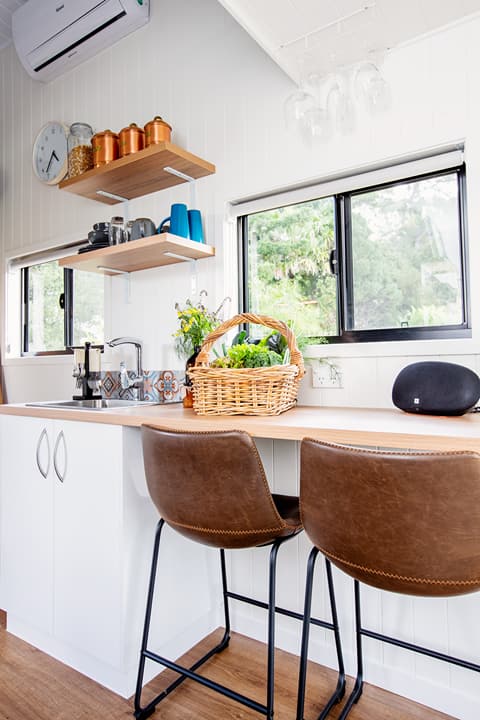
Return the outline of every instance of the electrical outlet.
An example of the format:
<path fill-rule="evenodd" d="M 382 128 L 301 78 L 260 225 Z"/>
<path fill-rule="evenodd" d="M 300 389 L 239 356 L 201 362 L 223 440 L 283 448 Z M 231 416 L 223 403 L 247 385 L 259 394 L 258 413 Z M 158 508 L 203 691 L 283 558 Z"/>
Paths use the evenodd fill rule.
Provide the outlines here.
<path fill-rule="evenodd" d="M 316 363 L 312 368 L 312 387 L 317 388 L 329 389 L 342 388 L 342 375 L 339 369 L 336 365 L 329 363 Z"/>

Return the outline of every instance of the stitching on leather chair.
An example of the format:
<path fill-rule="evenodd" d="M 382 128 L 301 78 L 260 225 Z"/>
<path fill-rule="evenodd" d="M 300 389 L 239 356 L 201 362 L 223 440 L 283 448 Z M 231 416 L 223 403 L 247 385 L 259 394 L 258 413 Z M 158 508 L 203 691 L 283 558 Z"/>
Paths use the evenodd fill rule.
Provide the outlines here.
<path fill-rule="evenodd" d="M 309 441 L 316 444 L 354 453 L 377 456 L 397 456 L 412 457 L 412 453 L 399 450 L 394 450 L 372 449 L 357 446 L 345 445 L 341 445 L 337 443 L 328 442 L 311 437 L 304 437 L 302 441 Z M 462 456 L 465 455 L 475 457 L 480 457 L 480 453 L 472 450 L 432 451 L 415 450 L 415 456 L 430 457 L 445 456 L 449 457 L 458 455 Z"/>
<path fill-rule="evenodd" d="M 467 586 L 474 585 L 480 585 L 480 578 L 468 580 L 443 580 L 431 578 L 420 578 L 409 576 L 404 576 L 386 571 L 372 568 L 346 560 L 319 546 L 317 546 L 322 553 L 334 561 L 338 561 L 347 566 L 373 574 L 389 578 L 396 579 L 408 582 L 418 582 L 427 584 L 452 586 L 453 585 Z"/>
<path fill-rule="evenodd" d="M 167 518 L 165 518 L 166 522 L 170 525 L 196 531 L 198 532 L 211 533 L 222 535 L 246 535 L 253 534 L 253 535 L 265 533 L 271 533 L 281 529 L 289 529 L 292 527 L 287 524 L 276 527 L 259 529 L 245 530 L 214 529 L 190 525 L 171 521 Z"/>

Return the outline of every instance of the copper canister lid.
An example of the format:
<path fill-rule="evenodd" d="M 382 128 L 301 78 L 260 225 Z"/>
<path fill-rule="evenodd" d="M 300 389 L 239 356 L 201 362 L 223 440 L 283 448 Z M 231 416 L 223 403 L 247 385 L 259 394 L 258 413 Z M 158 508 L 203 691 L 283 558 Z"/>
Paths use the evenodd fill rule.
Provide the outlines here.
<path fill-rule="evenodd" d="M 91 141 L 93 152 L 93 159 L 94 167 L 98 167 L 102 165 L 107 164 L 119 157 L 119 139 L 118 135 L 109 130 L 95 134 Z"/>
<path fill-rule="evenodd" d="M 144 128 L 145 132 L 145 143 L 146 147 L 153 144 L 158 144 L 165 141 L 170 141 L 172 128 L 168 123 L 159 116 L 155 116 L 151 121 L 146 124 Z"/>
<path fill-rule="evenodd" d="M 121 157 L 134 153 L 144 148 L 144 130 L 138 127 L 135 123 L 131 123 L 129 126 L 122 129 L 119 134 L 119 151 Z"/>

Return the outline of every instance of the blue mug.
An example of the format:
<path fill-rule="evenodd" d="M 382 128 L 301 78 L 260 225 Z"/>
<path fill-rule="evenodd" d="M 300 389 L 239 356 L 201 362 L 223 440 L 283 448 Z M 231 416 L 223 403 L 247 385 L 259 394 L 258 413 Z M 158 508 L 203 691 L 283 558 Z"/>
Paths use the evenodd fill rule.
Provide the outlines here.
<path fill-rule="evenodd" d="M 190 239 L 197 242 L 204 243 L 204 236 L 202 222 L 201 211 L 194 209 L 188 211 L 188 215 L 189 229 Z"/>
<path fill-rule="evenodd" d="M 187 210 L 187 206 L 182 203 L 176 203 L 171 205 L 171 215 L 163 220 L 158 227 L 157 233 L 161 233 L 165 223 L 170 222 L 170 228 L 169 232 L 175 235 L 186 238 L 190 238 L 189 227 L 189 223 Z"/>

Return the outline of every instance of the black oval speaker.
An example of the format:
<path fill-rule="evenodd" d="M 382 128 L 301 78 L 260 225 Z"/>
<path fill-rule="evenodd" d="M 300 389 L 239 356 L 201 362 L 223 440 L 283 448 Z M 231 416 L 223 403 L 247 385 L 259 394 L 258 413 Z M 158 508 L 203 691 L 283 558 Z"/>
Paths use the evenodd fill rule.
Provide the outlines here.
<path fill-rule="evenodd" d="M 395 406 L 407 412 L 423 414 L 456 416 L 464 414 L 476 404 L 480 396 L 480 379 L 476 373 L 466 367 L 453 363 L 434 361 L 427 361 L 414 363 L 404 368 L 398 375 L 394 383 L 392 391 L 392 400 Z"/>

